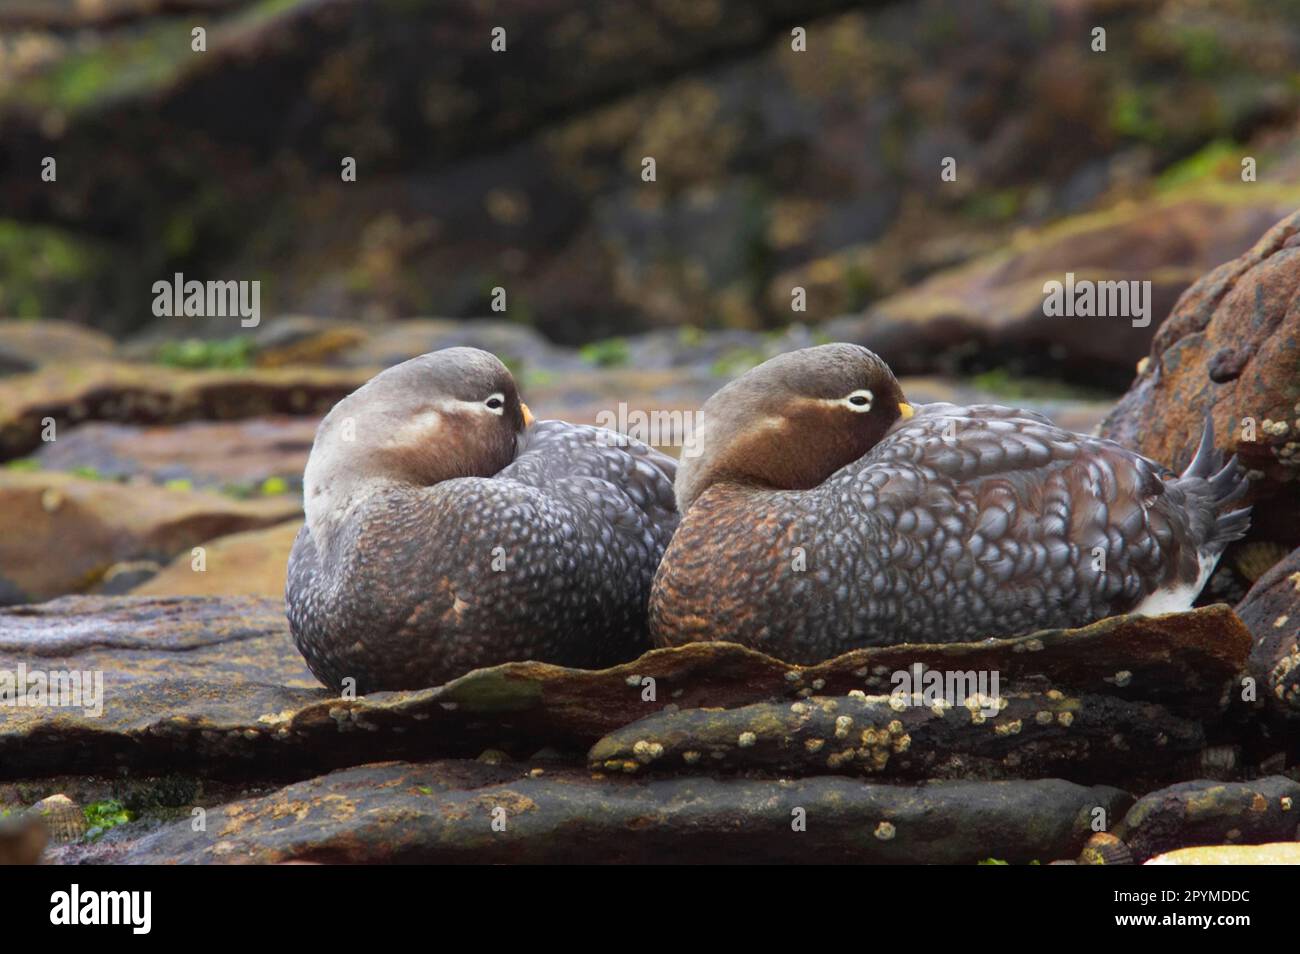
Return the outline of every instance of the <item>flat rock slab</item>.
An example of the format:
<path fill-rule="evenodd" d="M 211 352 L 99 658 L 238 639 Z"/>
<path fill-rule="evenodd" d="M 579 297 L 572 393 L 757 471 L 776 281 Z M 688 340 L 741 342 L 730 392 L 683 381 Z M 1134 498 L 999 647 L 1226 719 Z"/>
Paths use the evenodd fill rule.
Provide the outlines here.
<path fill-rule="evenodd" d="M 1200 845 L 1259 844 L 1300 838 L 1300 783 L 1284 776 L 1270 776 L 1248 782 L 1228 783 L 1200 780 L 1181 783 L 1148 793 L 1136 802 L 1113 832 L 1126 843 L 1139 862 L 1170 850 Z"/>
<path fill-rule="evenodd" d="M 135 478 L 160 483 L 183 480 L 197 487 L 256 489 L 268 478 L 279 477 L 292 487 L 299 487 L 318 423 L 317 416 L 274 415 L 237 421 L 196 421 L 160 427 L 90 421 L 59 435 L 56 441 L 42 445 L 32 458 L 45 470 L 68 471 L 88 469 L 107 479 Z"/>
<path fill-rule="evenodd" d="M 489 746 L 525 752 L 547 745 L 584 751 L 605 734 L 669 706 L 726 708 L 813 696 L 889 692 L 891 674 L 917 663 L 944 670 L 999 670 L 1002 693 L 1061 689 L 1162 703 L 1172 711 L 1212 716 L 1219 711 L 1224 686 L 1245 664 L 1251 637 L 1229 608 L 1217 606 L 1168 617 L 1118 617 L 1082 629 L 967 645 L 907 646 L 860 650 L 813 667 L 794 666 L 734 644 L 708 643 L 652 651 L 635 661 L 601 671 L 574 670 L 535 662 L 512 663 L 470 673 L 439 688 L 341 699 L 317 685 L 291 642 L 281 600 L 249 597 L 69 597 L 49 603 L 0 611 L 0 670 L 97 671 L 104 673 L 104 708 L 98 717 L 79 708 L 12 708 L 0 722 L 0 778 L 129 767 L 219 775 L 257 770 L 288 776 L 380 758 L 414 758 L 474 754 Z"/>
<path fill-rule="evenodd" d="M 59 434 L 84 421 L 108 421 L 132 424 L 168 424 L 194 420 L 235 420 L 274 414 L 323 415 L 341 398 L 367 381 L 375 369 L 284 368 L 216 371 L 184 370 L 157 365 L 122 362 L 88 362 L 44 366 L 35 373 L 11 376 L 0 380 L 0 460 L 24 455 L 40 446 L 45 418 L 53 418 Z"/>
<path fill-rule="evenodd" d="M 1131 800 L 1122 791 L 1055 780 L 1010 782 L 940 782 L 904 787 L 868 784 L 835 776 L 786 781 L 721 780 L 706 778 L 643 780 L 601 777 L 575 770 L 545 769 L 540 775 L 502 780 L 512 769 L 446 761 L 423 764 L 389 763 L 363 765 L 291 785 L 265 797 L 236 802 L 208 812 L 206 831 L 195 832 L 189 818 L 169 825 L 122 848 L 105 847 L 106 857 L 126 863 L 423 862 L 494 863 L 776 862 L 972 863 L 991 856 L 1015 862 L 1071 857 L 1084 845 L 1095 810 L 1117 817 Z"/>
<path fill-rule="evenodd" d="M 41 601 L 111 583 L 113 574 L 123 569 L 123 564 L 148 563 L 155 572 L 159 565 L 215 537 L 278 524 L 301 514 L 301 500 L 288 495 L 241 500 L 210 492 L 135 486 L 46 472 L 27 473 L 0 469 L 0 513 L 4 513 L 5 529 L 0 538 L 0 604 Z"/>

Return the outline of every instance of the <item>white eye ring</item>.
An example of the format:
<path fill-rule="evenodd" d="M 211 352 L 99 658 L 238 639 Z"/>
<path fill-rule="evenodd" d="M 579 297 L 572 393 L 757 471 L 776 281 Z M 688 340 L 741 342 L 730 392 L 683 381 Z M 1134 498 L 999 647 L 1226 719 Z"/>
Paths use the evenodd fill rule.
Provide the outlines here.
<path fill-rule="evenodd" d="M 490 413 L 500 416 L 504 414 L 505 397 L 503 393 L 498 392 L 492 394 L 484 401 L 484 405 Z"/>
<path fill-rule="evenodd" d="M 863 413 L 871 411 L 874 399 L 874 393 L 868 389 L 860 389 L 852 392 L 840 402 L 854 412 Z"/>

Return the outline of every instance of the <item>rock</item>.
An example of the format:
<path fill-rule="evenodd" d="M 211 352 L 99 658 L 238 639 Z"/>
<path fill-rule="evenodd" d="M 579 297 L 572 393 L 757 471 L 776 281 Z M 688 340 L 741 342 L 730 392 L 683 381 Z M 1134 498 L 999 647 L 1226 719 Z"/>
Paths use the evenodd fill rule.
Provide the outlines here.
<path fill-rule="evenodd" d="M 274 415 L 234 421 L 194 421 L 166 426 L 147 426 L 99 422 L 86 423 L 59 434 L 57 441 L 42 444 L 32 458 L 44 470 L 91 472 L 102 478 L 116 479 L 141 477 L 157 483 L 183 481 L 193 486 L 236 491 L 245 495 L 260 492 L 270 479 L 284 492 L 300 492 L 302 474 L 312 445 L 318 417 Z"/>
<path fill-rule="evenodd" d="M 1259 578 L 1235 611 L 1251 632 L 1254 640 L 1250 656 L 1250 673 L 1256 678 L 1264 698 L 1276 711 L 1294 718 L 1300 716 L 1300 547 Z"/>
<path fill-rule="evenodd" d="M 794 703 L 764 703 L 732 709 L 689 709 L 652 715 L 614 731 L 597 742 L 587 757 L 592 769 L 631 774 L 702 773 L 737 770 L 780 777 L 841 773 L 892 779 L 989 779 L 1058 777 L 1085 784 L 1145 785 L 1146 780 L 1170 780 L 1193 767 L 1206 738 L 1200 724 L 1172 716 L 1159 706 L 1099 696 L 1071 697 L 1059 692 L 1008 694 L 1004 691 L 997 697 L 969 696 L 965 705 L 928 706 L 901 693 L 895 696 L 813 697 Z"/>
<path fill-rule="evenodd" d="M 1300 373 L 1300 269 L 1295 266 L 1300 250 L 1300 216 L 1298 212 L 1275 225 L 1248 252 L 1206 274 L 1184 293 L 1152 342 L 1150 354 L 1134 383 L 1102 425 L 1101 434 L 1133 448 L 1179 472 L 1191 461 L 1206 418 L 1213 418 L 1218 449 L 1236 454 L 1251 478 L 1252 529 L 1248 539 L 1300 546 Z"/>
<path fill-rule="evenodd" d="M 1265 198 L 1251 203 L 1235 197 L 1218 200 L 1198 197 L 1133 203 L 1015 237 L 1009 248 L 929 278 L 916 287 L 878 303 L 861 318 L 834 320 L 820 329 L 831 339 L 859 342 L 880 353 L 898 374 L 913 374 L 963 368 L 972 358 L 1019 367 L 1047 378 L 1059 374 L 1096 385 L 1124 387 L 1137 361 L 1148 351 L 1159 324 L 1181 294 L 1199 275 L 1246 250 L 1260 233 L 1296 204 L 1294 199 Z M 1139 328 L 1123 317 L 1047 317 L 1044 313 L 1044 282 L 1065 282 L 1067 271 L 1075 274 L 1076 281 L 1151 281 L 1150 324 Z"/>
<path fill-rule="evenodd" d="M 531 662 L 511 663 L 470 673 L 441 687 L 343 699 L 318 686 L 292 644 L 280 599 L 245 597 L 70 597 L 0 612 L 0 672 L 28 669 L 104 672 L 104 710 L 99 716 L 74 708 L 13 708 L 0 723 L 0 778 L 113 769 L 185 771 L 209 777 L 261 771 L 282 777 L 379 758 L 473 757 L 487 747 L 524 754 L 545 746 L 584 752 L 603 736 L 668 706 L 726 708 L 856 690 L 889 691 L 889 674 L 917 663 L 961 671 L 1000 668 L 1002 687 L 1030 690 L 1052 672 L 1054 683 L 1077 692 L 1159 703 L 1184 718 L 1215 717 L 1221 709 L 1222 686 L 1244 667 L 1250 636 L 1225 606 L 1168 617 L 1121 617 L 1076 630 L 961 646 L 906 646 L 861 650 L 810 668 L 795 666 L 729 643 L 706 643 L 649 652 L 636 661 L 595 672 Z"/>
<path fill-rule="evenodd" d="M 0 511 L 6 514 L 6 532 L 0 539 L 0 585 L 10 603 L 45 600 L 58 595 L 81 592 L 100 581 L 116 563 L 144 560 L 165 561 L 215 537 L 282 522 L 300 514 L 300 500 L 286 496 L 243 501 L 204 492 L 140 487 L 50 473 L 32 473 L 0 470 Z"/>
<path fill-rule="evenodd" d="M 205 543 L 206 565 L 204 572 L 195 572 L 188 553 L 183 553 L 155 575 L 131 589 L 132 595 L 156 597 L 241 595 L 260 596 L 282 599 L 285 588 L 288 557 L 301 523 L 298 519 L 273 526 L 219 537 Z"/>
<path fill-rule="evenodd" d="M 111 337 L 98 330 L 74 322 L 51 320 L 0 320 L 0 374 L 31 372 L 46 363 L 106 360 L 114 353 L 115 345 Z"/>
<path fill-rule="evenodd" d="M 367 334 L 360 328 L 337 321 L 302 315 L 278 316 L 278 317 L 259 326 L 253 338 L 255 362 L 258 367 L 279 367 L 309 364 L 332 364 L 367 340 Z"/>
<path fill-rule="evenodd" d="M 1179 849 L 1158 855 L 1147 861 L 1148 865 L 1300 865 L 1300 842 L 1280 842 L 1260 845 L 1218 845 Z"/>
<path fill-rule="evenodd" d="M 1256 844 L 1296 838 L 1300 819 L 1300 783 L 1284 776 L 1270 776 L 1249 782 L 1229 783 L 1190 781 L 1152 792 L 1139 799 L 1113 830 L 1113 834 L 1127 844 L 1139 862 L 1164 852 L 1197 845 Z"/>
<path fill-rule="evenodd" d="M 55 421 L 57 440 L 70 433 L 70 426 L 87 421 L 108 421 L 131 424 L 179 423 L 194 420 L 234 420 L 278 414 L 322 416 L 341 398 L 365 382 L 373 372 L 345 369 L 297 368 L 218 371 L 197 371 L 124 363 L 53 364 L 33 373 L 0 379 L 0 460 L 20 456 L 41 446 L 46 418 Z"/>
<path fill-rule="evenodd" d="M 1021 862 L 1077 854 L 1086 839 L 1093 810 L 1121 813 L 1130 799 L 1117 789 L 1082 787 L 1058 780 L 1007 782 L 939 782 L 913 787 L 877 785 L 830 777 L 783 781 L 594 778 L 584 771 L 549 768 L 539 777 L 518 777 L 528 770 L 473 762 L 396 763 L 369 764 L 291 785 L 267 797 L 233 803 L 209 814 L 207 832 L 195 832 L 187 819 L 140 838 L 117 859 L 128 863 L 274 863 L 295 860 L 352 863 L 383 862 L 579 862 L 624 863 L 652 861 L 845 862 L 970 864 L 990 856 Z M 801 809 L 807 830 L 792 829 Z"/>
<path fill-rule="evenodd" d="M 68 597 L 50 602 L 0 611 L 0 672 L 39 671 L 46 674 L 74 671 L 103 674 L 102 712 L 97 715 L 90 700 L 82 697 L 83 706 L 8 707 L 0 726 L 0 775 L 8 778 L 153 765 L 168 770 L 198 769 L 199 774 L 218 774 L 233 763 L 250 770 L 258 765 L 274 774 L 275 745 L 267 746 L 292 714 L 325 697 L 291 643 L 279 601 L 234 597 L 220 599 Z M 319 716 L 330 723 L 327 709 Z"/>
<path fill-rule="evenodd" d="M 413 319 L 381 324 L 375 327 L 363 342 L 341 354 L 333 363 L 341 366 L 365 368 L 388 367 L 430 351 L 459 346 L 473 347 L 493 352 L 517 374 L 523 371 L 562 372 L 582 369 L 586 366 L 575 351 L 553 345 L 537 331 L 524 325 L 506 321 L 483 319 L 468 321 L 429 319 Z"/>

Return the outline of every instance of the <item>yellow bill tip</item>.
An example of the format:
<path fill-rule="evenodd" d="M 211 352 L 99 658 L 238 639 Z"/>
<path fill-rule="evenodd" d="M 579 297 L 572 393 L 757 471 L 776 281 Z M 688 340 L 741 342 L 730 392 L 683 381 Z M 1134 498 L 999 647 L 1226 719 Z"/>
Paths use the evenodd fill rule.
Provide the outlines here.
<path fill-rule="evenodd" d="M 909 403 L 900 402 L 898 406 L 902 419 L 906 420 L 912 418 L 915 412 L 913 407 Z"/>
<path fill-rule="evenodd" d="M 530 426 L 535 422 L 535 418 L 526 403 L 521 402 L 521 407 L 525 428 Z"/>

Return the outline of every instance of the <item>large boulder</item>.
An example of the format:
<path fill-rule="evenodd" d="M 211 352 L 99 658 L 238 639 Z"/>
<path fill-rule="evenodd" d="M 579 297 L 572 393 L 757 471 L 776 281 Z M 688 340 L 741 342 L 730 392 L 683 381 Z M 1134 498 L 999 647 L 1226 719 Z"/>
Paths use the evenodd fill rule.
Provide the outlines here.
<path fill-rule="evenodd" d="M 49 442 L 51 432 L 57 441 L 75 425 L 93 420 L 132 424 L 169 424 L 195 420 L 236 420 L 275 414 L 323 415 L 341 398 L 364 383 L 377 369 L 278 368 L 266 369 L 191 370 L 114 361 L 47 365 L 35 372 L 0 379 L 0 460 L 25 455 Z"/>
<path fill-rule="evenodd" d="M 1248 252 L 1206 274 L 1182 295 L 1168 319 L 1161 325 L 1135 382 L 1103 423 L 1100 433 L 1179 471 L 1190 462 L 1207 419 L 1213 419 L 1218 449 L 1237 455 L 1251 482 L 1248 499 L 1255 506 L 1249 540 L 1300 545 L 1300 313 L 1300 212 L 1277 223 Z"/>

